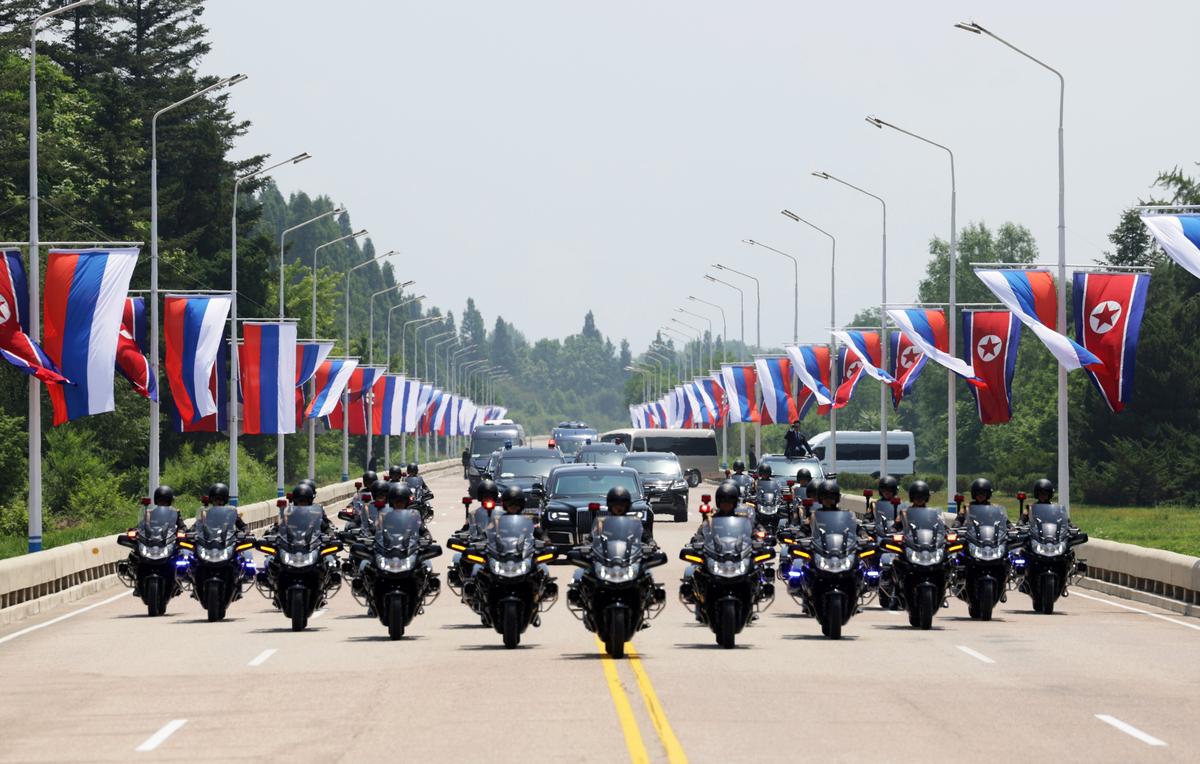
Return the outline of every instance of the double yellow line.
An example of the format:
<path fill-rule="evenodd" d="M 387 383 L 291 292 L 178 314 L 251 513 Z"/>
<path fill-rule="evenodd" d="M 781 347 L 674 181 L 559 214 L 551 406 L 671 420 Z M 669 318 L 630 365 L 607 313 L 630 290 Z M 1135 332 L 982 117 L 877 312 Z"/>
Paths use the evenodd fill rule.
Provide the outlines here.
<path fill-rule="evenodd" d="M 633 672 L 644 704 L 670 764 L 687 764 L 688 760 L 669 723 L 665 712 L 639 656 L 631 643 L 626 643 L 625 650 L 630 668 Z M 629 699 L 622 684 L 614 659 L 607 655 L 603 644 L 597 637 L 596 642 L 602 656 L 602 665 L 625 740 L 631 764 L 647 764 L 650 760 Z"/>

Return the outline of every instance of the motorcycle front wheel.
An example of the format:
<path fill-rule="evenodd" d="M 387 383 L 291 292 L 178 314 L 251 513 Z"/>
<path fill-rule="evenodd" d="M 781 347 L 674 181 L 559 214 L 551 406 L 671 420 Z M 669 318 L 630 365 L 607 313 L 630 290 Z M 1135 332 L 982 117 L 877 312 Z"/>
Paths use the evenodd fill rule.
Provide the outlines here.
<path fill-rule="evenodd" d="M 206 584 L 204 596 L 204 603 L 206 608 L 208 621 L 213 622 L 222 620 L 224 616 L 223 607 L 223 603 L 221 595 L 221 582 L 217 579 L 210 579 Z"/>
<path fill-rule="evenodd" d="M 301 588 L 297 587 L 292 589 L 288 592 L 290 616 L 291 618 L 291 627 L 293 631 L 303 631 L 306 627 L 308 618 L 307 617 L 305 601 L 305 591 Z"/>
<path fill-rule="evenodd" d="M 993 587 L 995 582 L 990 578 L 981 578 L 978 582 L 976 587 L 977 599 L 976 607 L 980 619 L 984 621 L 990 621 L 992 617 L 995 600 Z"/>
<path fill-rule="evenodd" d="M 521 635 L 520 618 L 520 603 L 515 600 L 508 600 L 503 604 L 501 613 L 503 642 L 506 649 L 515 649 L 519 644 Z"/>
<path fill-rule="evenodd" d="M 730 598 L 719 602 L 716 621 L 714 625 L 718 644 L 725 649 L 731 649 L 735 647 L 736 633 L 737 603 Z"/>
<path fill-rule="evenodd" d="M 1040 612 L 1047 615 L 1053 614 L 1056 600 L 1058 593 L 1058 584 L 1057 577 L 1052 573 L 1045 573 L 1041 577 L 1038 583 L 1040 591 L 1041 608 Z"/>
<path fill-rule="evenodd" d="M 405 602 L 403 593 L 395 593 L 388 597 L 388 611 L 387 615 L 388 621 L 388 630 L 390 639 L 395 640 L 401 639 L 404 635 L 405 629 L 404 617 L 405 613 Z"/>
<path fill-rule="evenodd" d="M 163 580 L 155 575 L 146 579 L 142 584 L 143 599 L 147 607 L 148 616 L 155 617 L 163 615 L 165 608 L 165 596 L 163 593 Z"/>
<path fill-rule="evenodd" d="M 841 638 L 843 615 L 844 595 L 839 591 L 829 593 L 826 597 L 823 630 L 829 639 L 837 640 Z"/>
<path fill-rule="evenodd" d="M 606 616 L 607 627 L 605 635 L 606 652 L 613 658 L 620 658 L 624 657 L 625 636 L 627 628 L 626 623 L 628 616 L 628 611 L 621 607 L 610 607 Z"/>
<path fill-rule="evenodd" d="M 927 630 L 931 629 L 935 605 L 935 594 L 932 586 L 923 586 L 918 589 L 916 599 L 916 621 L 918 622 L 913 625 L 922 630 Z"/>

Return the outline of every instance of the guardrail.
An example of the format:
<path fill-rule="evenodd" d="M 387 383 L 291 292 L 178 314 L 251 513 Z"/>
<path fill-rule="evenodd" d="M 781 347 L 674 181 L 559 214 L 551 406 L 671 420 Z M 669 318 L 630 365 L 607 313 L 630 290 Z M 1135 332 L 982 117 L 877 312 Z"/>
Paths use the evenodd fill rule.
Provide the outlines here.
<path fill-rule="evenodd" d="M 114 533 L 106 536 L 68 544 L 32 554 L 0 560 L 0 626 L 44 612 L 62 604 L 77 600 L 116 585 L 118 581 L 115 574 L 117 563 L 128 555 L 128 551 L 116 543 Z M 243 519 L 252 530 L 272 524 L 278 513 L 276 499 L 239 506 Z M 336 504 L 351 497 L 355 490 L 353 481 L 322 486 L 317 492 L 317 502 L 336 512 Z M 461 468 L 461 460 L 452 459 L 426 464 L 421 474 L 428 475 Z"/>

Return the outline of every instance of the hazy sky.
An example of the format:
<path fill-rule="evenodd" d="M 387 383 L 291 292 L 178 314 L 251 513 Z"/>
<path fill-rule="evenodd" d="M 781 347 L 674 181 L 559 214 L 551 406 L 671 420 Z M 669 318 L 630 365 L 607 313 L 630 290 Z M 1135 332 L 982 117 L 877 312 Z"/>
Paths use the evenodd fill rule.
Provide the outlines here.
<path fill-rule="evenodd" d="M 1200 160 L 1200 102 L 1187 82 L 1196 73 L 1197 0 L 1030 2 L 718 2 L 714 0 L 397 2 L 357 0 L 210 0 L 205 18 L 213 33 L 206 73 L 250 75 L 232 94 L 233 106 L 254 125 L 237 150 L 286 156 L 307 149 L 315 159 L 275 175 L 282 190 L 323 193 L 348 206 L 355 225 L 369 227 L 378 250 L 399 249 L 398 272 L 455 315 L 472 295 L 490 326 L 498 312 L 532 338 L 576 333 L 588 308 L 614 342 L 625 335 L 637 351 L 691 294 L 725 304 L 731 336 L 737 337 L 737 294 L 701 279 L 716 261 L 763 278 L 762 341 L 769 346 L 792 340 L 792 267 L 783 257 L 740 243 L 750 237 L 797 255 L 802 262 L 801 340 L 822 341 L 829 311 L 828 240 L 778 214 L 787 206 L 836 234 L 839 246 L 838 321 L 879 300 L 880 212 L 878 202 L 809 173 L 825 169 L 888 200 L 889 298 L 913 299 L 931 235 L 949 236 L 949 170 L 944 152 L 863 122 L 870 113 L 952 147 L 958 160 L 958 223 L 1018 221 L 1033 230 L 1045 261 L 1056 257 L 1056 131 L 1058 84 L 1053 75 L 992 40 L 952 28 L 955 21 L 973 19 L 1059 69 L 1065 75 L 1068 262 L 1089 262 L 1102 251 L 1123 207 L 1144 194 L 1158 171 Z M 753 285 L 747 281 L 746 339 L 754 342 Z"/>

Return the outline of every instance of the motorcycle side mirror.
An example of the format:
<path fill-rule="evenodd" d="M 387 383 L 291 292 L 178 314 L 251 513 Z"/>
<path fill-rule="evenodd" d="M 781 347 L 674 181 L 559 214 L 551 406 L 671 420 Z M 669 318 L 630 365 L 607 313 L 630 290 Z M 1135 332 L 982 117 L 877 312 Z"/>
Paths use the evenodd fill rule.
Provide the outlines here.
<path fill-rule="evenodd" d="M 870 498 L 874 495 L 874 491 L 871 489 L 864 489 L 863 494 L 863 496 L 869 499 Z"/>
<path fill-rule="evenodd" d="M 1017 500 L 1022 502 L 1026 500 L 1027 496 L 1024 492 L 1018 492 L 1016 495 Z"/>
<path fill-rule="evenodd" d="M 420 556 L 423 560 L 431 559 L 439 556 L 443 554 L 443 550 L 441 546 L 437 544 L 432 544 L 421 551 Z"/>
<path fill-rule="evenodd" d="M 790 479 L 786 481 L 787 485 L 789 488 L 794 486 L 796 482 L 794 479 Z"/>
<path fill-rule="evenodd" d="M 536 492 L 544 492 L 544 483 L 540 482 L 534 482 L 531 487 L 531 491 Z"/>
<path fill-rule="evenodd" d="M 349 521 L 354 520 L 356 516 L 353 510 L 347 508 L 339 511 L 337 516 L 341 519 Z"/>
<path fill-rule="evenodd" d="M 140 501 L 143 506 L 149 506 L 151 503 L 152 499 L 149 497 L 142 497 Z"/>

